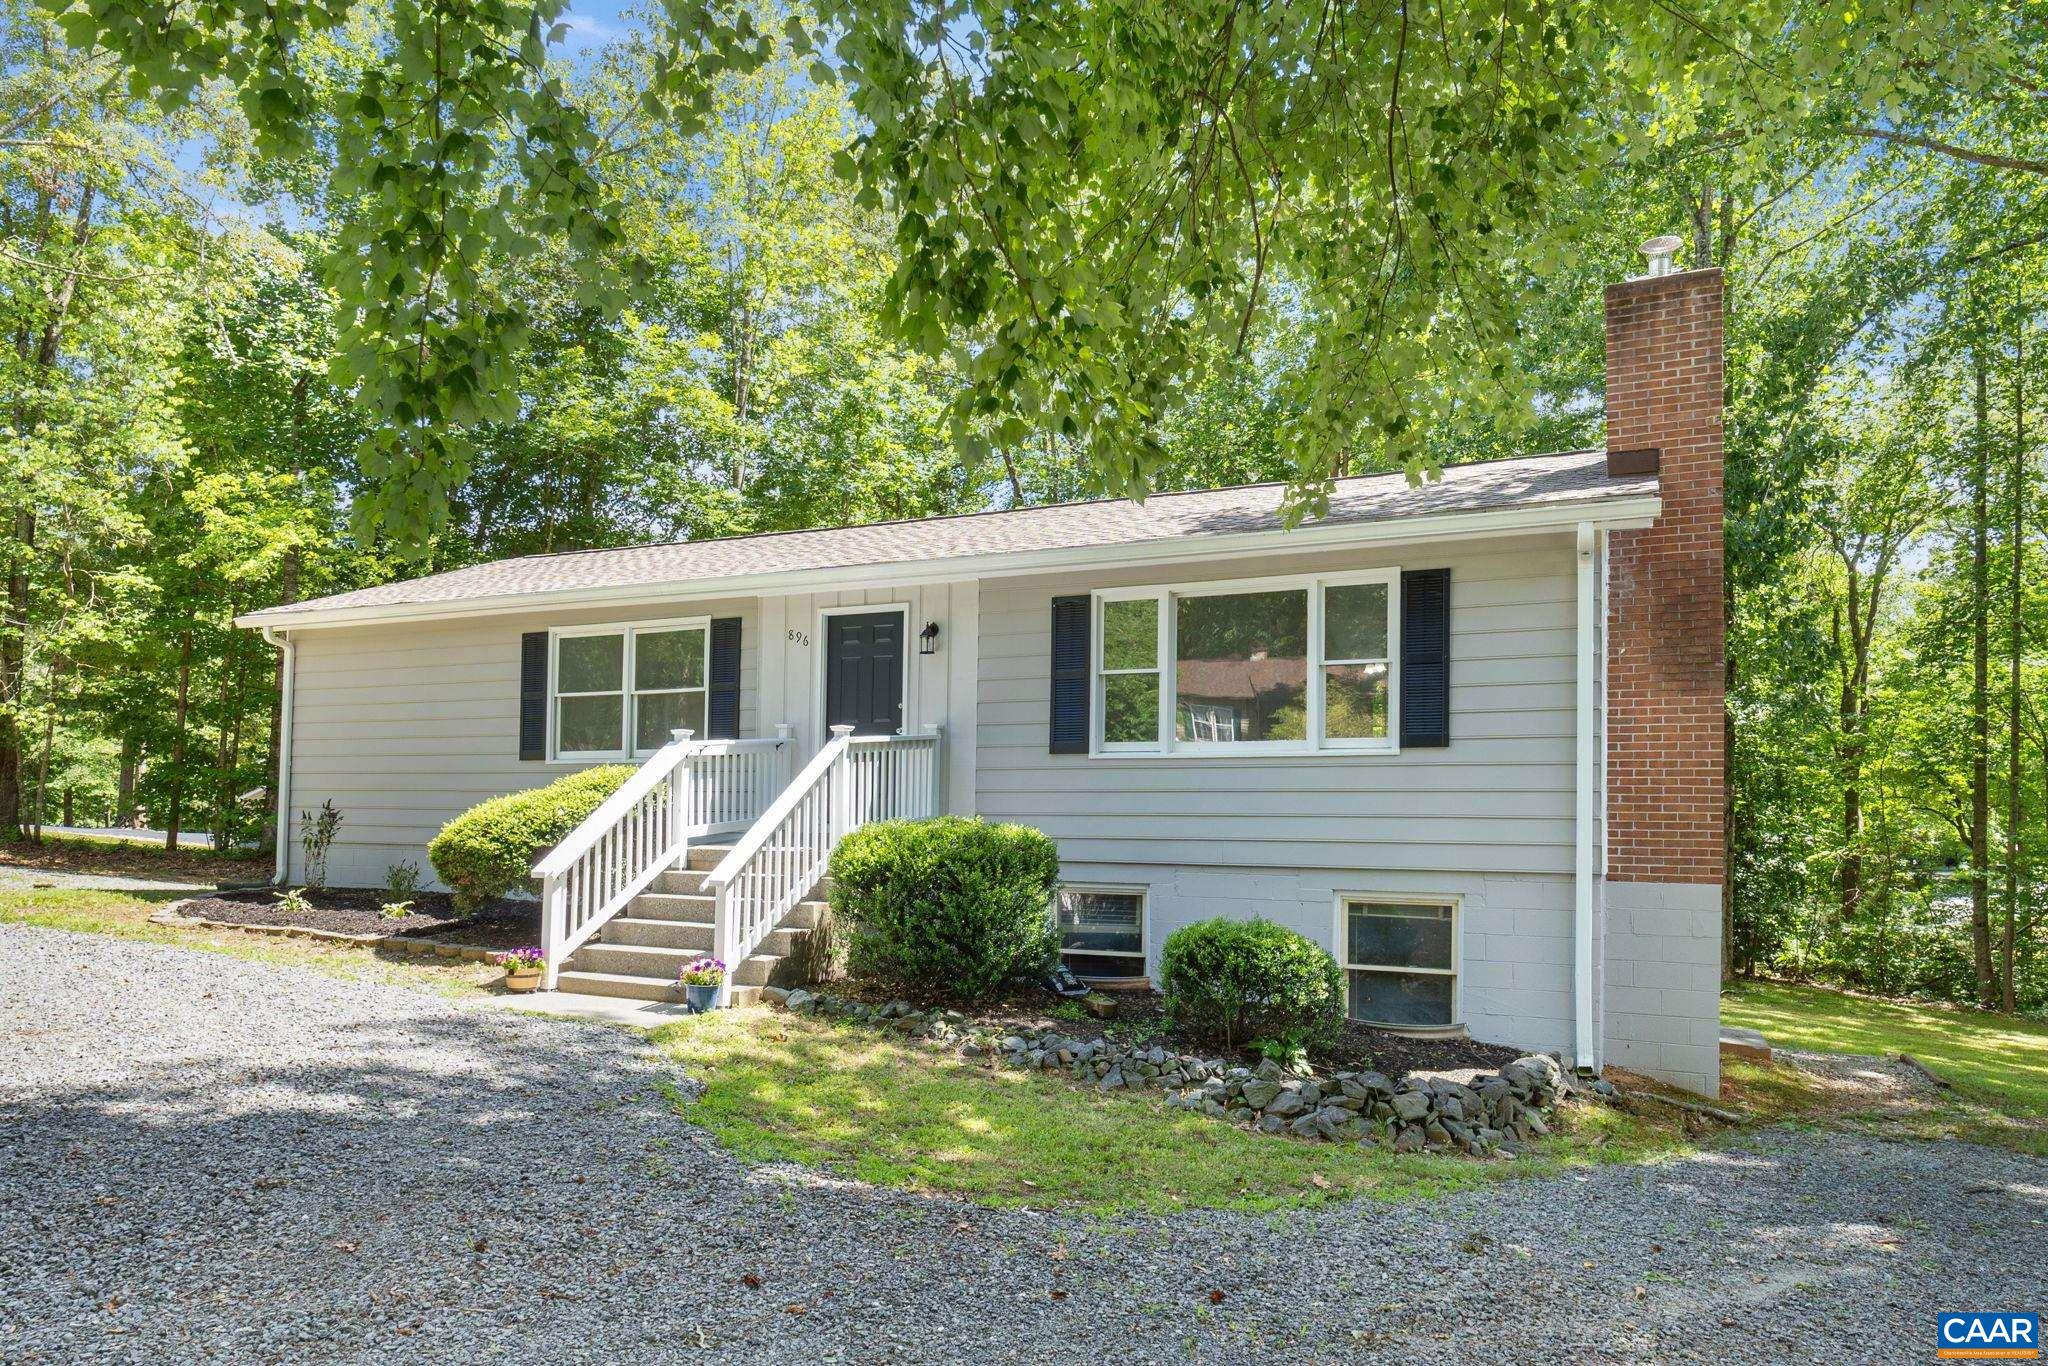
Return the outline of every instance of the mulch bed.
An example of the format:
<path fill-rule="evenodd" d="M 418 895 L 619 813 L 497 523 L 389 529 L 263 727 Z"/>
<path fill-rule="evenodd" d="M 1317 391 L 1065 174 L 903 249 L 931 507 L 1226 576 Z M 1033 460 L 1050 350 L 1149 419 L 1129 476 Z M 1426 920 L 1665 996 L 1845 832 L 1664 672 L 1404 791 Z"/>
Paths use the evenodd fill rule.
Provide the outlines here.
<path fill-rule="evenodd" d="M 281 905 L 273 888 L 218 893 L 185 903 L 180 912 L 189 917 L 254 926 L 279 926 L 360 935 L 393 935 L 495 949 L 505 949 L 538 944 L 538 907 L 533 903 L 502 900 L 472 916 L 457 915 L 448 893 L 420 892 L 411 897 L 412 910 L 400 919 L 384 919 L 379 908 L 392 897 L 385 889 L 331 888 L 304 891 L 310 910 L 297 913 Z"/>
<path fill-rule="evenodd" d="M 1065 1035 L 1076 1039 L 1117 1038 L 1129 1041 L 1141 1036 L 1170 1050 L 1216 1056 L 1216 1051 L 1175 1034 L 1165 1020 L 1162 996 L 1148 987 L 1101 989 L 1118 1005 L 1114 1019 L 1102 1020 L 1086 1014 L 1074 1019 L 1073 1004 L 1047 990 L 1019 988 L 998 1000 L 966 1011 L 970 1017 L 991 1025 L 1056 1024 Z M 1315 1065 L 1326 1070 L 1377 1070 L 1397 1079 L 1412 1072 L 1441 1072 L 1461 1069 L 1496 1070 L 1530 1051 L 1466 1039 L 1416 1039 L 1347 1021 L 1330 1047 L 1310 1054 Z M 878 1003 L 890 1000 L 893 992 L 844 979 L 824 987 L 838 996 Z M 1233 1060 L 1253 1066 L 1259 1055 L 1242 1049 Z"/>

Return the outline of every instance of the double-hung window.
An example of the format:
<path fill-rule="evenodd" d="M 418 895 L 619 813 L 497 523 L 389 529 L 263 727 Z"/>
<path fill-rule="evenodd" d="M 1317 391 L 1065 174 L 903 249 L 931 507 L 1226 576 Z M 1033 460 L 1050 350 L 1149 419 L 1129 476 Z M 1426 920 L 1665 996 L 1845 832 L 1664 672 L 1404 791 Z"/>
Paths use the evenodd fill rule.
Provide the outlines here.
<path fill-rule="evenodd" d="M 1369 573 L 1171 587 L 1104 590 L 1096 594 L 1094 748 L 1097 753 L 1298 753 L 1393 750 L 1397 742 L 1399 612 L 1398 570 Z"/>
<path fill-rule="evenodd" d="M 627 758 L 648 755 L 667 743 L 673 730 L 684 727 L 705 734 L 709 623 L 690 621 L 627 626 L 579 628 L 557 632 L 553 640 L 553 749 L 556 757 L 568 759 Z"/>

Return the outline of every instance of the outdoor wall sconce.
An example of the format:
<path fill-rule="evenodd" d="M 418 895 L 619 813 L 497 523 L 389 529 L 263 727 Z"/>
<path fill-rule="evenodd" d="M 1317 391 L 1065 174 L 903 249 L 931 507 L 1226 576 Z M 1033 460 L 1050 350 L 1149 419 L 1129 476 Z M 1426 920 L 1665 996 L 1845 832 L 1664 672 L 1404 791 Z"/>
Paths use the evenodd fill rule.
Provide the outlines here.
<path fill-rule="evenodd" d="M 930 656 L 935 654 L 940 628 L 936 621 L 927 621 L 919 635 L 919 652 L 921 656 Z"/>

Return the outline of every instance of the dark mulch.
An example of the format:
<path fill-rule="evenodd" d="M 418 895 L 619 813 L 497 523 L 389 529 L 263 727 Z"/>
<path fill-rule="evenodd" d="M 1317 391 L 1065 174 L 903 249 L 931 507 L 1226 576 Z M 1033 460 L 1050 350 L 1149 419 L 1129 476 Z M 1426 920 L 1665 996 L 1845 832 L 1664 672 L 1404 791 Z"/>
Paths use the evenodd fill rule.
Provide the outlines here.
<path fill-rule="evenodd" d="M 295 913 L 280 903 L 275 889 L 263 888 L 214 894 L 184 904 L 182 913 L 194 917 L 247 925 L 282 926 L 361 935 L 399 935 L 488 948 L 505 949 L 538 944 L 538 908 L 534 903 L 503 900 L 472 916 L 457 915 L 448 893 L 422 892 L 412 896 L 410 913 L 399 919 L 384 919 L 379 908 L 392 897 L 385 889 L 331 888 L 304 891 L 311 910 Z"/>
<path fill-rule="evenodd" d="M 1148 987 L 1103 989 L 1101 993 L 1117 1003 L 1115 1018 L 1100 1021 L 1054 993 L 1042 989 L 1019 987 L 992 1001 L 967 1009 L 966 1014 L 990 1025 L 1056 1024 L 1066 1035 L 1079 1039 L 1109 1038 L 1154 1043 L 1176 1052 L 1216 1055 L 1216 1050 L 1175 1034 L 1165 1017 L 1162 996 Z M 1310 1055 L 1315 1065 L 1326 1070 L 1377 1070 L 1397 1079 L 1413 1071 L 1433 1072 L 1466 1069 L 1495 1070 L 1529 1051 L 1465 1039 L 1415 1039 L 1347 1021 L 1331 1045 Z M 827 989 L 837 995 L 879 1003 L 895 994 L 871 985 L 848 980 L 831 983 Z M 1233 1059 L 1250 1066 L 1260 1060 L 1256 1054 L 1242 1049 Z"/>

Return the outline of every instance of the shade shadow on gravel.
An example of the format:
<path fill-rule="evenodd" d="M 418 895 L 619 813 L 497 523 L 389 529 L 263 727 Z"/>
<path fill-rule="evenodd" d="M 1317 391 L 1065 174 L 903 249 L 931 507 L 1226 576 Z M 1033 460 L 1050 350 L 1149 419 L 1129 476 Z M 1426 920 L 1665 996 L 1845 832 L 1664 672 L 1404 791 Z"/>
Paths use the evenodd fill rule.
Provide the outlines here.
<path fill-rule="evenodd" d="M 1895 1359 L 1926 1356 L 1936 1307 L 2037 1307 L 2048 1295 L 2038 1250 L 2048 1241 L 2048 1162 L 1990 1150 L 1778 1131 L 1696 1160 L 1521 1182 L 1412 1207 L 1361 1202 L 1265 1216 L 1220 1212 L 1111 1218 L 1001 1211 L 740 1165 L 672 1112 L 662 1088 L 685 1083 L 621 1030 L 454 1007 L 436 997 L 178 948 L 0 926 L 0 1285 L 0 1360 L 607 1360 L 704 1354 L 723 1359 L 1058 1360 L 1115 1350 L 1120 1359 L 1371 1358 L 1456 1361 Z"/>

